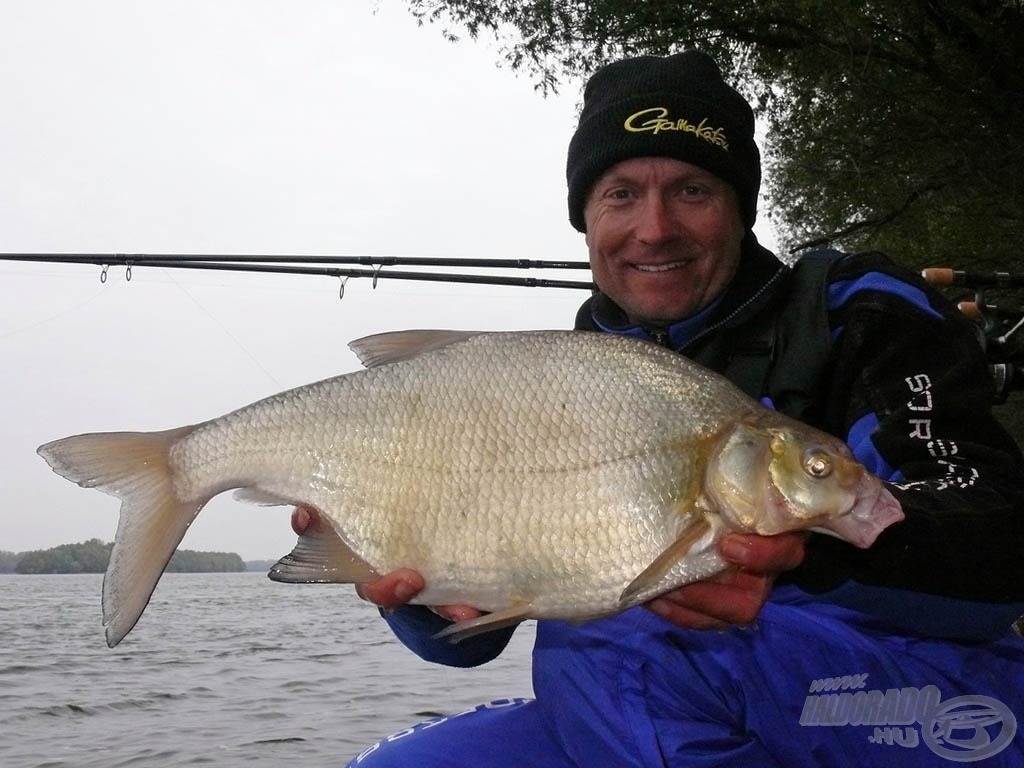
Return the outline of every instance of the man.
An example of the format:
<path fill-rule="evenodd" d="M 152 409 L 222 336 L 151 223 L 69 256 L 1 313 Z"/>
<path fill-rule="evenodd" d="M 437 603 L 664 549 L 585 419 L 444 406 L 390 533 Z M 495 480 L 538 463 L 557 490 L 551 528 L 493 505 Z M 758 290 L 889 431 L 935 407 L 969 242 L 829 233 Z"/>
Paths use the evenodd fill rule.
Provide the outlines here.
<path fill-rule="evenodd" d="M 1024 765 L 1024 735 L 1018 737 L 1016 714 L 1024 712 L 1024 642 L 1010 631 L 1011 620 L 1024 611 L 1024 475 L 1017 446 L 993 421 L 988 405 L 991 383 L 973 331 L 941 297 L 879 255 L 815 254 L 789 269 L 759 245 L 752 233 L 761 174 L 751 109 L 706 56 L 691 52 L 619 61 L 597 72 L 587 85 L 579 127 L 570 145 L 567 165 L 570 222 L 585 235 L 598 292 L 580 308 L 576 328 L 637 336 L 664 344 L 724 374 L 756 398 L 846 440 L 860 460 L 886 482 L 907 516 L 864 551 L 821 535 L 727 536 L 720 550 L 733 569 L 710 581 L 681 587 L 640 608 L 579 626 L 539 621 L 534 656 L 535 701 L 496 704 L 458 718 L 421 725 L 408 736 L 376 744 L 351 763 L 362 766 L 684 766 L 935 765 L 988 758 L 986 765 Z M 359 588 L 360 594 L 390 611 L 384 615 L 402 642 L 428 660 L 468 667 L 500 654 L 513 630 L 496 631 L 453 645 L 431 637 L 448 622 L 477 614 L 467 605 L 428 609 L 403 605 L 424 586 L 416 572 L 398 571 Z M 317 518 L 310 510 L 297 510 L 292 524 L 300 533 Z"/>

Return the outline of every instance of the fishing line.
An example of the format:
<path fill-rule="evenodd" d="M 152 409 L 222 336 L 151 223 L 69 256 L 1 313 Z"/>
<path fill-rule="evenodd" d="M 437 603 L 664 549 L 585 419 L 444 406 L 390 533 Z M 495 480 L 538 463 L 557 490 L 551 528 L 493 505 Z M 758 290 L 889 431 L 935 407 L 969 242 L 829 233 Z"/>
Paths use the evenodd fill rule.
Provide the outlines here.
<path fill-rule="evenodd" d="M 214 315 L 193 295 L 179 282 L 173 276 L 168 270 L 161 270 L 176 287 L 187 297 L 211 320 L 217 325 L 252 362 L 270 381 L 274 386 L 280 388 L 284 386 L 260 361 L 230 330 L 227 326 Z"/>
<path fill-rule="evenodd" d="M 26 325 L 8 330 L 0 334 L 0 340 L 6 339 L 11 337 L 37 328 L 50 323 L 65 316 L 76 312 L 97 299 L 106 292 L 105 287 L 101 286 L 94 293 L 75 304 L 47 317 L 38 320 Z"/>

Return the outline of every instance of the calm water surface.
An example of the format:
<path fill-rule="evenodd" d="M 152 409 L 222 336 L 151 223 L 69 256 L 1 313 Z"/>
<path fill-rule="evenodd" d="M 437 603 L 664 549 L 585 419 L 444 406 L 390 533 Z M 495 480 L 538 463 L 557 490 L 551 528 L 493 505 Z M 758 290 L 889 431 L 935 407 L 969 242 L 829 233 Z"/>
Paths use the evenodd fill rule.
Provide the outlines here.
<path fill-rule="evenodd" d="M 107 649 L 100 624 L 100 575 L 56 576 L 0 575 L 0 765 L 4 768 L 155 766 L 261 766 L 291 762 L 305 766 L 339 766 L 385 735 L 432 716 L 453 713 L 484 701 L 512 696 L 532 696 L 528 660 L 534 633 L 533 624 L 522 626 L 501 658 L 475 670 L 452 669 L 424 663 L 397 642 L 373 608 L 355 597 L 351 587 L 331 585 L 287 585 L 270 582 L 263 574 L 242 574 L 164 575 L 141 622 L 115 650 Z"/>

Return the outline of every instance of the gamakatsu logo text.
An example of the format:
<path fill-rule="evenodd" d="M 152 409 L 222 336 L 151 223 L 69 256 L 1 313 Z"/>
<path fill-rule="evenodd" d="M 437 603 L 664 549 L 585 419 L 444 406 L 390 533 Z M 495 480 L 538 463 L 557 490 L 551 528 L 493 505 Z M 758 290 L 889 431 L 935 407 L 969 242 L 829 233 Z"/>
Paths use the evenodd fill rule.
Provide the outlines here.
<path fill-rule="evenodd" d="M 952 761 L 971 762 L 988 758 L 1002 751 L 1015 737 L 1017 726 L 1016 718 L 1010 709 L 997 699 L 978 695 L 959 696 L 943 701 L 940 690 L 934 685 L 883 690 L 865 690 L 868 673 L 816 680 L 811 685 L 799 720 L 802 726 L 873 726 L 873 732 L 866 738 L 870 743 L 887 747 L 917 748 L 922 742 L 935 754 Z"/>

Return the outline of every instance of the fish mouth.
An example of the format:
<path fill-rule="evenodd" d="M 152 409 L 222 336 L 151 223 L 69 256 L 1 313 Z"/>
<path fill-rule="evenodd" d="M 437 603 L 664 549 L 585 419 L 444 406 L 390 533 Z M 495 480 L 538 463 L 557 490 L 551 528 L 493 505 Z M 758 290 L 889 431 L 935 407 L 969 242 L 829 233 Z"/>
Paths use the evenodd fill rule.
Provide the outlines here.
<path fill-rule="evenodd" d="M 844 515 L 824 521 L 810 530 L 840 538 L 859 548 L 869 548 L 886 527 L 903 520 L 905 516 L 899 503 L 876 477 L 866 474 L 857 485 L 856 492 L 857 500 L 852 508 Z"/>

